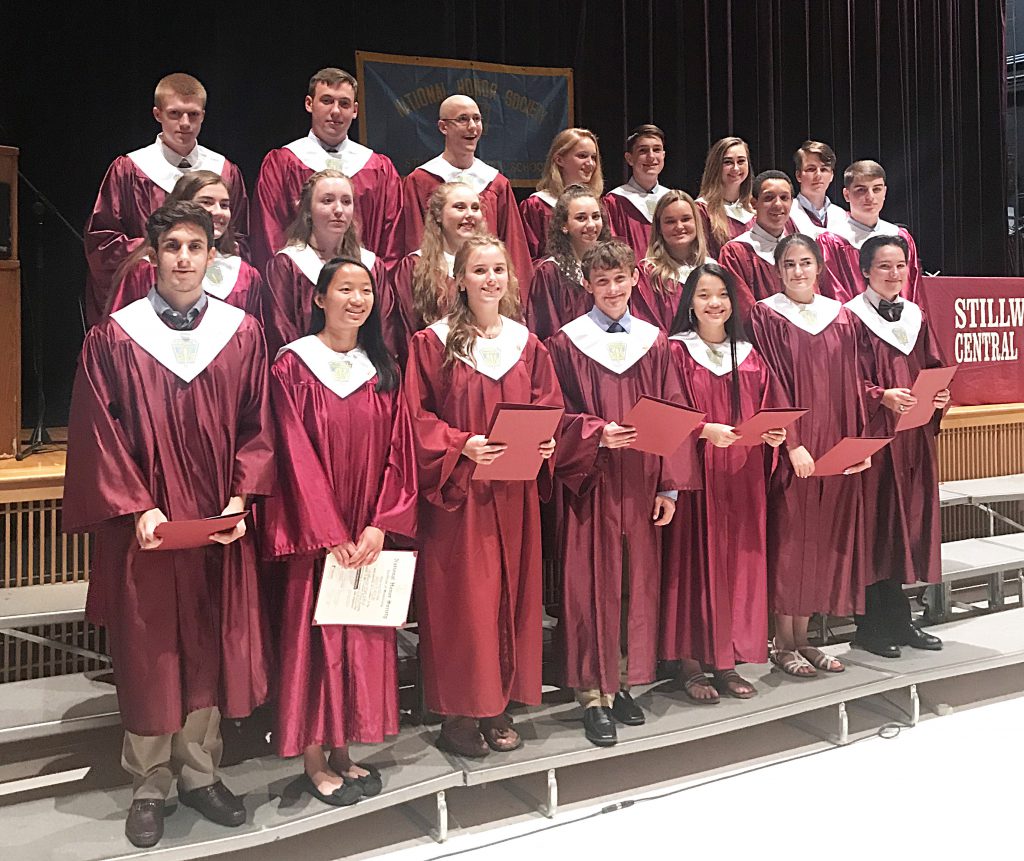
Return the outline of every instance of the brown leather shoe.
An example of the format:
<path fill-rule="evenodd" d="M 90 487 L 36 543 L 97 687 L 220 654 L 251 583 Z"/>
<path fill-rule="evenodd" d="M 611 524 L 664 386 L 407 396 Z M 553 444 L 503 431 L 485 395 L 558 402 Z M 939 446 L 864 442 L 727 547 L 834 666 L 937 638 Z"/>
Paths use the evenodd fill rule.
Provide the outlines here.
<path fill-rule="evenodd" d="M 125 824 L 125 833 L 128 840 L 135 846 L 141 848 L 148 848 L 156 845 L 163 836 L 164 826 L 164 799 L 156 798 L 133 799 Z"/>
<path fill-rule="evenodd" d="M 470 717 L 455 716 L 445 719 L 437 743 L 438 748 L 444 751 L 468 758 L 481 758 L 487 755 L 490 751 L 479 728 L 477 720 Z"/>
<path fill-rule="evenodd" d="M 181 803 L 196 810 L 208 820 L 227 827 L 238 827 L 246 821 L 246 812 L 241 800 L 232 793 L 218 780 L 214 784 L 179 794 Z"/>

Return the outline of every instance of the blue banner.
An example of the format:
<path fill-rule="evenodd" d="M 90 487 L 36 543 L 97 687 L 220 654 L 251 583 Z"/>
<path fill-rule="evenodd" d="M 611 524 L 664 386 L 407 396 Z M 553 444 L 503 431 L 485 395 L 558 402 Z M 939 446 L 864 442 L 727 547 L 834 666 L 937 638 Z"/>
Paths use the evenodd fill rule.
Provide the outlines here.
<path fill-rule="evenodd" d="M 483 118 L 484 130 L 476 156 L 501 171 L 514 186 L 534 187 L 540 176 L 551 140 L 559 131 L 573 125 L 573 100 L 572 69 L 510 66 L 442 59 L 356 52 L 359 112 L 363 143 L 389 156 L 402 176 L 441 153 L 444 140 L 437 127 L 439 103 L 452 94 L 464 94 L 476 100 Z"/>

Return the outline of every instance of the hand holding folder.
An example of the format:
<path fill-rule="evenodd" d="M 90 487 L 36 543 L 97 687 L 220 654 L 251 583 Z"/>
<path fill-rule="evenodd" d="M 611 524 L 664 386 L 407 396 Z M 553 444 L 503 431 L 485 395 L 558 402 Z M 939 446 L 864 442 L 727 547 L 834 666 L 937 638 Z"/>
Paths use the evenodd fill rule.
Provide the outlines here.
<path fill-rule="evenodd" d="M 666 400 L 644 395 L 640 398 L 619 424 L 637 429 L 637 438 L 630 448 L 665 457 L 671 456 L 700 423 L 706 414 Z"/>
<path fill-rule="evenodd" d="M 911 389 L 911 394 L 917 399 L 917 403 L 899 416 L 895 429 L 898 432 L 923 426 L 932 419 L 935 409 L 933 401 L 938 392 L 948 388 L 958 366 L 923 369 L 918 373 Z"/>
<path fill-rule="evenodd" d="M 531 404 L 499 403 L 496 407 L 487 436 L 488 442 L 505 444 L 508 448 L 491 464 L 477 464 L 472 476 L 474 480 L 532 481 L 537 478 L 543 459 L 538 449 L 540 444 L 552 438 L 564 412 L 564 408 Z"/>
<path fill-rule="evenodd" d="M 214 543 L 210 538 L 211 534 L 230 531 L 247 516 L 248 511 L 243 511 L 194 520 L 167 521 L 158 525 L 155 530 L 155 536 L 161 539 L 161 543 L 153 550 L 173 550 L 203 547 Z"/>
<path fill-rule="evenodd" d="M 734 428 L 733 432 L 741 438 L 733 444 L 741 446 L 754 446 L 762 443 L 762 434 L 772 430 L 786 428 L 807 412 L 807 409 L 764 408 Z"/>
<path fill-rule="evenodd" d="M 881 438 L 865 437 L 844 437 L 839 443 L 815 460 L 813 477 L 840 475 L 850 468 L 859 464 L 892 441 L 892 437 Z"/>

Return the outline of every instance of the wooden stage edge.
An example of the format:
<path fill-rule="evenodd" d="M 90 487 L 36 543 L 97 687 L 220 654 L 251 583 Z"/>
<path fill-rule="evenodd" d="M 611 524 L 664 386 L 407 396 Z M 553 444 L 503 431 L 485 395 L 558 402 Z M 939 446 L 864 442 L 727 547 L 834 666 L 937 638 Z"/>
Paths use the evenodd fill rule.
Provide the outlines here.
<path fill-rule="evenodd" d="M 49 430 L 58 448 L 30 456 L 21 462 L 7 456 L 0 458 L 0 502 L 18 501 L 16 494 L 20 491 L 33 491 L 31 498 L 61 498 L 66 458 L 63 443 L 66 439 L 66 428 L 56 428 Z M 989 426 L 1024 422 L 1024 403 L 952 407 L 942 421 L 942 430 L 972 427 Z M 42 497 L 37 494 L 44 489 L 53 493 L 47 497 Z"/>

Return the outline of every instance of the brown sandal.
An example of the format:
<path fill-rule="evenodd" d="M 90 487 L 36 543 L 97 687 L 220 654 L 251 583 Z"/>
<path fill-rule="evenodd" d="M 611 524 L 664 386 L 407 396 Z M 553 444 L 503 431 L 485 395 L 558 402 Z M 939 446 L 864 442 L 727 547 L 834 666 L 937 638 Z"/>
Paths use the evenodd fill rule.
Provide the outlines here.
<path fill-rule="evenodd" d="M 719 692 L 703 672 L 696 672 L 682 681 L 684 691 L 690 700 L 695 703 L 701 705 L 711 705 L 718 704 L 720 700 Z M 705 697 L 699 697 L 695 695 L 695 689 L 702 688 L 712 691 L 713 696 Z"/>
<path fill-rule="evenodd" d="M 490 750 L 478 726 L 476 719 L 469 717 L 458 716 L 450 717 L 444 721 L 437 742 L 437 747 L 442 751 L 469 758 L 481 758 L 487 756 Z"/>
<path fill-rule="evenodd" d="M 524 744 L 520 735 L 512 726 L 512 721 L 506 713 L 497 716 L 480 720 L 480 731 L 487 746 L 492 750 L 498 752 L 509 752 L 519 749 Z"/>
<path fill-rule="evenodd" d="M 739 699 L 749 699 L 755 696 L 757 692 L 752 683 L 748 682 L 734 669 L 712 671 L 712 683 L 721 694 L 726 694 Z"/>

